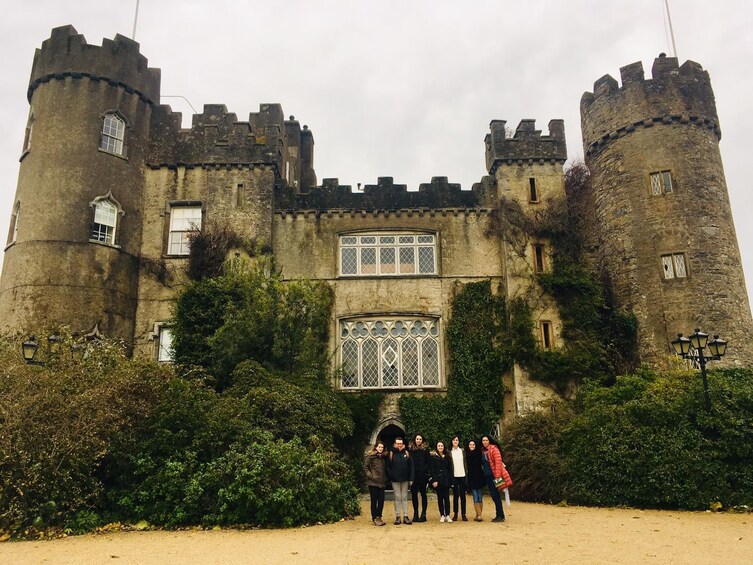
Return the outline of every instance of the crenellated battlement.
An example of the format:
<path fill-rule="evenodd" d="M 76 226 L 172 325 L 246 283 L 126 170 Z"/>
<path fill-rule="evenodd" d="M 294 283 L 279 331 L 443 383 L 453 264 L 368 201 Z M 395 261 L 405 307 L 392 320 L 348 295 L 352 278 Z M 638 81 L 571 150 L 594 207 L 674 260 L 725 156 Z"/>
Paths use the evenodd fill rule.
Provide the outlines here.
<path fill-rule="evenodd" d="M 487 177 L 480 183 L 474 184 L 473 190 L 462 190 L 460 184 L 450 183 L 446 177 L 432 177 L 431 182 L 419 184 L 419 191 L 408 191 L 405 184 L 395 184 L 392 177 L 379 177 L 376 184 L 365 185 L 363 191 L 353 192 L 351 185 L 340 185 L 338 179 L 323 179 L 322 185 L 297 194 L 292 189 L 284 188 L 277 189 L 275 196 L 275 209 L 279 211 L 312 210 L 322 211 L 331 210 L 373 211 L 380 210 L 466 208 L 481 208 L 493 206 L 496 201 L 496 186 L 493 180 Z"/>
<path fill-rule="evenodd" d="M 259 112 L 250 113 L 247 121 L 239 121 L 236 114 L 228 111 L 224 104 L 206 104 L 202 113 L 192 115 L 192 126 L 188 129 L 181 129 L 182 114 L 172 112 L 171 106 L 163 105 L 156 107 L 152 117 L 150 146 L 147 158 L 148 166 L 171 166 L 177 164 L 263 164 L 274 165 L 280 172 L 283 168 L 286 147 L 308 145 L 313 152 L 313 134 L 305 125 L 302 131 L 296 120 L 285 120 L 280 104 L 261 104 Z"/>
<path fill-rule="evenodd" d="M 581 99 L 581 111 L 584 146 L 587 153 L 597 151 L 612 139 L 629 134 L 637 128 L 651 127 L 655 124 L 682 123 L 695 125 L 713 130 L 717 138 L 721 137 L 714 96 L 708 73 L 697 63 L 689 60 L 680 66 L 677 58 L 662 55 L 655 59 L 651 71 L 651 78 L 645 79 L 642 62 L 635 62 L 620 69 L 622 86 L 610 75 L 605 75 L 596 81 L 592 92 L 585 92 Z"/>
<path fill-rule="evenodd" d="M 542 135 L 541 130 L 536 130 L 534 119 L 522 119 L 512 137 L 506 135 L 506 120 L 493 120 L 490 124 L 490 133 L 485 136 L 486 154 L 486 167 L 490 174 L 494 174 L 499 164 L 505 164 L 539 161 L 559 161 L 564 163 L 567 158 L 567 152 L 564 128 L 564 121 L 559 119 L 551 120 L 548 125 L 550 135 Z"/>
<path fill-rule="evenodd" d="M 154 104 L 159 103 L 160 83 L 160 69 L 148 67 L 148 60 L 139 51 L 139 43 L 119 34 L 112 40 L 104 39 L 101 46 L 89 45 L 82 34 L 79 34 L 72 25 L 53 28 L 50 38 L 43 42 L 41 48 L 36 50 L 27 95 L 30 102 L 34 90 L 41 84 L 54 80 L 60 80 L 70 77 L 74 79 L 86 78 L 99 81 L 105 81 L 112 85 L 121 87 L 130 93 L 136 94 L 147 103 Z"/>

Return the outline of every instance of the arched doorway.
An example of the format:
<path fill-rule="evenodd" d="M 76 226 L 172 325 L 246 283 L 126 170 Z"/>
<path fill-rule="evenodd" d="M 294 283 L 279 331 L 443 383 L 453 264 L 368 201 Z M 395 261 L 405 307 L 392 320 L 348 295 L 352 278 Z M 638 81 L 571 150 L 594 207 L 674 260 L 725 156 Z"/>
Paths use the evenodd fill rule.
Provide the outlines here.
<path fill-rule="evenodd" d="M 387 450 L 391 450 L 397 437 L 405 439 L 405 432 L 403 428 L 394 423 L 390 423 L 380 430 L 377 435 L 377 439 L 383 441 Z"/>

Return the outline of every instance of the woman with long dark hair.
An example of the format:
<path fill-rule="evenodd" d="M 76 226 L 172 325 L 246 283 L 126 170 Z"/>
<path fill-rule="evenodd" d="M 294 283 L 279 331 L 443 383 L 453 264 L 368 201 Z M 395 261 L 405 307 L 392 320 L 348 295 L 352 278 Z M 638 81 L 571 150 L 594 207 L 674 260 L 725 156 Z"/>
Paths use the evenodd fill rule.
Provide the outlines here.
<path fill-rule="evenodd" d="M 410 488 L 412 497 L 413 515 L 413 522 L 426 522 L 427 498 L 427 489 L 430 459 L 423 436 L 420 434 L 416 434 L 410 443 L 409 448 L 410 456 L 413 461 L 414 473 L 414 479 Z M 419 515 L 419 493 L 421 498 L 421 511 Z"/>
<path fill-rule="evenodd" d="M 387 478 L 386 465 L 387 467 L 387 456 L 384 443 L 378 439 L 373 449 L 366 457 L 364 465 L 364 471 L 366 478 L 366 483 L 369 489 L 371 504 L 371 515 L 372 521 L 375 526 L 384 526 L 385 522 L 382 520 L 382 516 Z"/>
<path fill-rule="evenodd" d="M 467 474 L 466 455 L 464 449 L 461 447 L 459 435 L 455 435 L 451 441 L 450 456 L 451 454 L 453 465 L 453 478 L 452 482 L 453 502 L 453 515 L 452 519 L 456 521 L 458 518 L 458 503 L 460 500 L 460 506 L 462 521 L 468 521 L 466 513 L 467 504 L 466 497 L 467 484 L 466 479 Z"/>
<path fill-rule="evenodd" d="M 439 511 L 440 515 L 440 522 L 446 522 L 451 523 L 452 519 L 449 514 L 450 510 L 449 491 L 453 476 L 453 469 L 452 458 L 446 450 L 443 442 L 439 441 L 436 446 L 436 452 L 432 452 L 431 461 L 429 482 L 436 491 Z"/>
<path fill-rule="evenodd" d="M 482 469 L 482 454 L 477 442 L 473 439 L 468 442 L 466 451 L 467 473 L 468 486 L 472 494 L 474 507 L 476 514 L 473 520 L 478 522 L 483 521 L 482 515 L 483 509 L 483 487 L 487 484 Z"/>
<path fill-rule="evenodd" d="M 482 469 L 490 494 L 495 505 L 496 515 L 492 522 L 505 522 L 505 516 L 502 504 L 500 494 L 494 481 L 502 478 L 502 474 L 503 464 L 500 450 L 496 444 L 490 437 L 486 435 L 482 437 Z"/>

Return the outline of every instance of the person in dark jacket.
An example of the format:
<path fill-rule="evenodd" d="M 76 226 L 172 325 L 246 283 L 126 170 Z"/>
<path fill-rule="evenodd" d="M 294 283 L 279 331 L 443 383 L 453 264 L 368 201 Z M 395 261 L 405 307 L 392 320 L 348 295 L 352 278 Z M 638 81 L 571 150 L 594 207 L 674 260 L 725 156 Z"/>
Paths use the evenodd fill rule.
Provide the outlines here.
<path fill-rule="evenodd" d="M 430 458 L 422 434 L 416 434 L 409 447 L 410 455 L 413 462 L 414 472 L 414 478 L 411 490 L 414 522 L 426 522 L 427 498 L 427 490 Z M 418 503 L 419 493 L 421 497 L 421 510 L 420 515 Z"/>
<path fill-rule="evenodd" d="M 408 515 L 408 505 L 407 501 L 409 489 L 414 479 L 414 471 L 413 462 L 409 452 L 406 448 L 403 438 L 396 438 L 394 447 L 391 451 L 389 456 L 388 475 L 392 483 L 394 494 L 394 501 L 396 518 L 394 524 L 398 526 L 401 522 L 401 515 L 403 518 L 402 522 L 410 526 L 412 522 Z"/>
<path fill-rule="evenodd" d="M 482 500 L 483 488 L 486 483 L 482 468 L 482 453 L 475 440 L 469 440 L 466 452 L 466 459 L 468 471 L 467 477 L 468 481 L 468 486 L 471 491 L 476 514 L 474 521 L 478 522 L 483 521 L 482 515 L 483 509 L 483 498 Z"/>
<path fill-rule="evenodd" d="M 429 483 L 436 490 L 440 517 L 440 522 L 444 522 L 451 523 L 452 519 L 449 514 L 450 510 L 449 491 L 454 476 L 452 458 L 445 450 L 444 443 L 440 441 L 437 443 L 436 452 L 432 452 L 431 459 Z"/>
<path fill-rule="evenodd" d="M 385 490 L 387 481 L 387 452 L 386 454 L 384 443 L 380 440 L 375 445 L 373 449 L 366 457 L 364 464 L 364 471 L 366 478 L 366 483 L 369 489 L 371 504 L 371 515 L 372 521 L 375 526 L 384 526 L 385 522 L 382 519 L 382 514 L 384 503 Z"/>

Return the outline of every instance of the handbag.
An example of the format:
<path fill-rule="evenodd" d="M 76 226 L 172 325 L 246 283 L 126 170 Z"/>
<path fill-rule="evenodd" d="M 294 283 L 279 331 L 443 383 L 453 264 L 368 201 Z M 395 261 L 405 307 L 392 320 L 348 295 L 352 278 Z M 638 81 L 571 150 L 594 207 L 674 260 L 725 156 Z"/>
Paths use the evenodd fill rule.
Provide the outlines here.
<path fill-rule="evenodd" d="M 502 471 L 502 476 L 494 479 L 494 485 L 498 490 L 502 490 L 508 488 L 512 486 L 513 482 L 503 462 Z"/>

